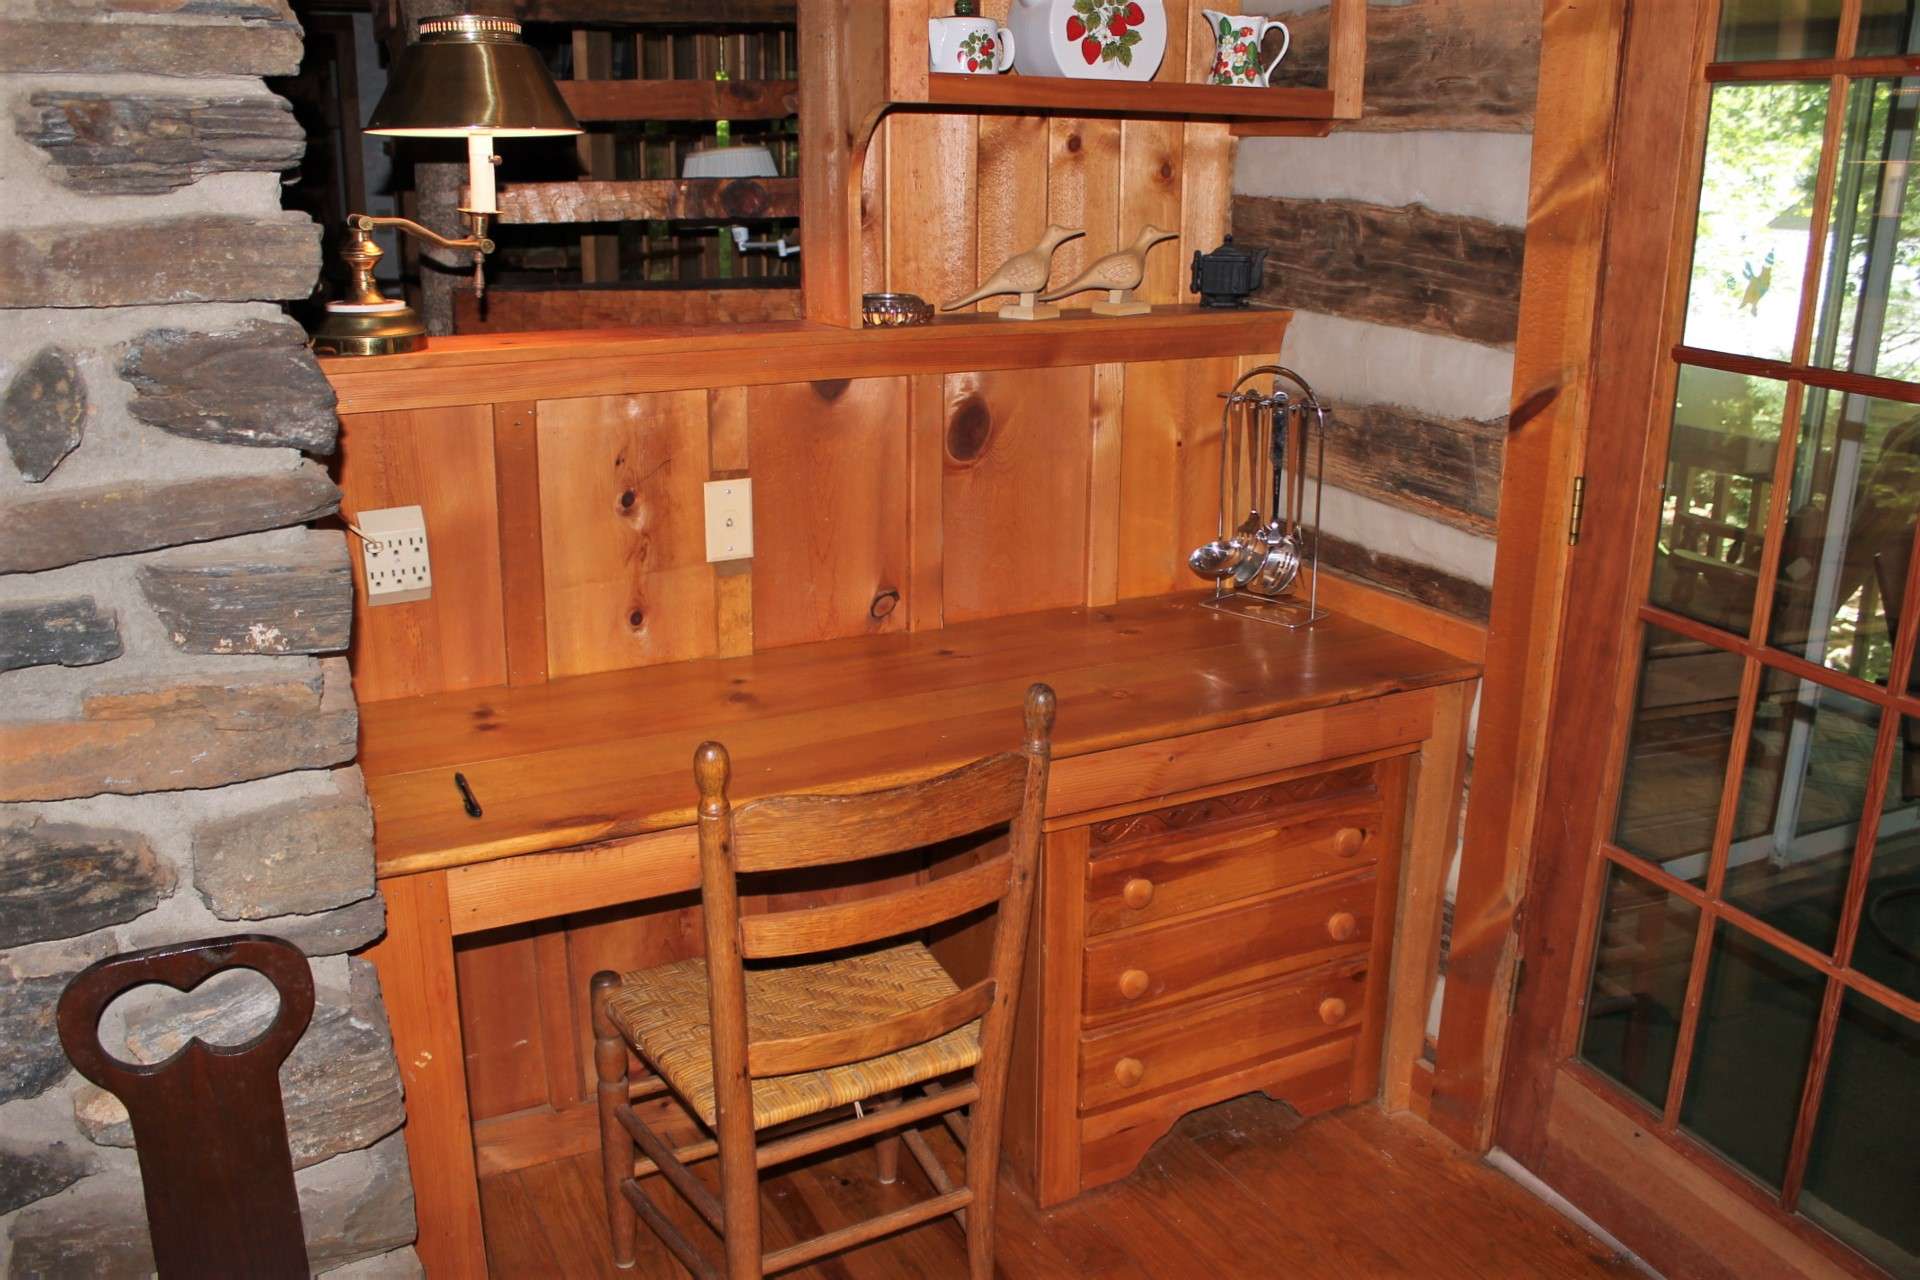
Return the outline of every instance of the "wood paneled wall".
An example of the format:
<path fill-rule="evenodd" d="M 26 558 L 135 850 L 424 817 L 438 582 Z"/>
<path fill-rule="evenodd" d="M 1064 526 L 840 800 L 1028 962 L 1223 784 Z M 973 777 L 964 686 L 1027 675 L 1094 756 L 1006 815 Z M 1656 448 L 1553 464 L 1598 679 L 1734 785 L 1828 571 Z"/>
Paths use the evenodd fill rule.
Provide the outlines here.
<path fill-rule="evenodd" d="M 1217 248 L 1227 231 L 1234 145 L 1227 123 L 914 112 L 897 112 L 883 119 L 864 158 L 862 210 L 862 275 L 865 291 L 912 291 L 938 304 L 966 293 L 1010 255 L 1035 243 L 1050 223 L 1087 231 L 1055 254 L 1053 281 L 1065 284 L 1089 262 L 1126 244 L 1148 223 L 1181 232 L 1180 240 L 1153 249 L 1141 298 L 1152 303 L 1192 302 L 1189 266 L 1193 252 Z M 1190 0 L 1169 0 L 1169 46 L 1159 79 L 1199 80 L 1210 51 L 1203 44 Z M 985 0 L 981 13 L 1003 22 L 1013 0 Z M 928 0 L 929 17 L 952 14 L 951 0 Z M 1101 295 L 1091 292 L 1063 302 L 1066 307 L 1087 307 Z M 996 298 L 977 304 L 980 311 L 998 310 L 1012 299 Z M 1138 359 L 1143 353 L 1116 352 L 1116 360 Z"/>
<path fill-rule="evenodd" d="M 1220 392 L 1261 357 L 1255 356 L 823 381 L 347 415 L 343 420 L 341 480 L 347 512 L 418 503 L 426 512 L 436 589 L 426 602 L 356 608 L 355 689 L 367 701 L 597 672 L 1151 594 L 1197 586 L 1184 567 L 1186 553 L 1213 534 L 1217 511 Z M 713 566 L 704 555 L 704 484 L 741 475 L 754 481 L 755 558 Z"/>

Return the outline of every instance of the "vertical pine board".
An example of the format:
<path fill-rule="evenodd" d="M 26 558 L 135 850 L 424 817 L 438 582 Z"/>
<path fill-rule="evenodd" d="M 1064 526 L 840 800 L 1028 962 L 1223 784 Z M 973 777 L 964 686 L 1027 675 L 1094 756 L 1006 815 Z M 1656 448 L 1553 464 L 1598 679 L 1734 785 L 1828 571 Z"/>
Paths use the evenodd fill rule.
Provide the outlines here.
<path fill-rule="evenodd" d="M 515 686 L 545 683 L 547 676 L 547 650 L 537 443 L 537 402 L 525 401 L 493 405 L 498 515 L 508 683 Z"/>
<path fill-rule="evenodd" d="M 425 601 L 368 607 L 359 539 L 348 539 L 356 578 L 352 658 L 356 695 L 367 702 L 507 683 L 507 668 L 492 413 L 490 405 L 348 415 L 343 418 L 335 474 L 343 489 L 342 513 L 351 520 L 361 511 L 412 505 L 423 507 L 434 576 L 433 596 Z"/>
<path fill-rule="evenodd" d="M 1128 364 L 1122 410 L 1118 596 L 1126 599 L 1204 586 L 1185 565 L 1192 549 L 1215 536 L 1218 522 L 1221 449 L 1221 393 L 1227 390 L 1237 374 L 1235 358 Z"/>
<path fill-rule="evenodd" d="M 1118 599 L 1121 508 L 1123 402 L 1125 389 L 1126 365 L 1106 364 L 1094 367 L 1092 382 L 1091 437 L 1088 494 L 1087 567 L 1086 604 L 1109 605 Z"/>
<path fill-rule="evenodd" d="M 1122 245 L 1131 244 L 1146 225 L 1177 232 L 1183 230 L 1183 159 L 1184 125 L 1174 121 L 1127 120 L 1122 124 L 1119 240 Z M 1138 299 L 1155 305 L 1179 302 L 1181 294 L 1183 255 L 1189 251 L 1183 239 L 1159 244 L 1148 253 L 1146 278 L 1137 294 Z"/>
<path fill-rule="evenodd" d="M 753 560 L 723 562 L 715 567 L 716 655 L 729 657 L 749 655 L 754 649 Z M 711 389 L 708 393 L 710 476 L 714 480 L 746 477 L 749 467 L 748 393 L 744 387 Z"/>
<path fill-rule="evenodd" d="M 1155 251 L 1167 254 L 1176 263 L 1180 303 L 1195 304 L 1199 297 L 1191 288 L 1191 263 L 1195 252 L 1209 252 L 1220 245 L 1231 227 L 1231 191 L 1235 143 L 1225 123 L 1190 123 L 1184 126 L 1181 241 Z"/>
<path fill-rule="evenodd" d="M 944 625 L 944 553 L 943 498 L 946 417 L 944 376 L 925 374 L 909 378 L 908 449 L 909 491 L 909 531 L 907 605 L 909 630 L 920 631 L 936 629 Z"/>
<path fill-rule="evenodd" d="M 1082 367 L 952 375 L 946 382 L 943 501 L 945 620 L 950 623 L 1076 604 L 1084 600 L 1087 577 L 1086 552 L 1092 370 Z"/>
<path fill-rule="evenodd" d="M 1118 247 L 1120 202 L 1120 121 L 1105 119 L 1055 118 L 1049 122 L 1048 220 L 1057 225 L 1085 230 L 1085 236 L 1065 243 L 1055 255 L 1052 279 L 1058 285 L 1074 279 L 1094 259 Z M 1087 292 L 1064 301 L 1068 307 L 1086 307 L 1100 295 Z"/>
<path fill-rule="evenodd" d="M 906 628 L 907 538 L 908 534 L 907 383 L 903 377 L 761 386 L 746 390 L 754 474 L 754 530 L 753 613 L 756 650 Z"/>
<path fill-rule="evenodd" d="M 858 227 L 861 288 L 862 293 L 881 292 L 887 290 L 888 268 L 888 136 L 892 126 L 893 116 L 882 119 L 867 149 L 863 163 Z"/>
<path fill-rule="evenodd" d="M 706 395 L 704 391 L 543 401 L 538 409 L 550 674 L 559 677 L 709 656 L 716 648 L 713 573 L 705 558 L 703 487 L 710 470 Z"/>
<path fill-rule="evenodd" d="M 471 1114 L 476 1121 L 540 1105 L 548 1101 L 547 1073 L 540 1029 L 537 972 L 531 926 L 518 926 L 488 934 L 486 942 L 455 944 L 455 973 L 462 992 L 485 992 L 487 999 L 461 1001 L 459 1015 L 466 1057 Z"/>
<path fill-rule="evenodd" d="M 1043 235 L 1048 224 L 1049 132 L 1047 119 L 1039 116 L 985 115 L 979 121 L 976 170 L 977 208 L 977 264 L 981 277 L 993 273 L 1008 257 L 1032 247 Z M 977 309 L 994 312 L 1018 298 L 1005 296 L 983 300 Z"/>
<path fill-rule="evenodd" d="M 977 283 L 975 169 L 979 116 L 971 114 L 913 113 L 898 113 L 890 122 L 887 165 L 888 287 L 891 291 L 916 293 L 937 305 L 972 291 Z"/>

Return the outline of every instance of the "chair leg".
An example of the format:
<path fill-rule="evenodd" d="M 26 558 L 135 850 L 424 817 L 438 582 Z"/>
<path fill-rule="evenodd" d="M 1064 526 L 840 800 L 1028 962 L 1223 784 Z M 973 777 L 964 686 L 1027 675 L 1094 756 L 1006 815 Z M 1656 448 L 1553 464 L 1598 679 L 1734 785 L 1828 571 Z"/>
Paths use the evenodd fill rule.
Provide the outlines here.
<path fill-rule="evenodd" d="M 883 1135 L 874 1141 L 878 1182 L 884 1185 L 890 1185 L 898 1181 L 902 1140 L 899 1131 L 895 1130 Z M 895 1109 L 904 1101 L 902 1093 L 896 1092 L 875 1101 L 870 1109 L 875 1112 Z"/>
<path fill-rule="evenodd" d="M 621 983 L 617 973 L 600 970 L 590 982 L 592 1019 L 595 1036 L 595 1059 L 604 1187 L 612 1253 L 616 1266 L 624 1270 L 635 1266 L 637 1214 L 621 1188 L 631 1178 L 636 1160 L 636 1143 L 618 1117 L 618 1108 L 628 1106 L 628 1046 L 606 1011 L 606 997 Z"/>
<path fill-rule="evenodd" d="M 1001 1108 L 977 1103 L 970 1109 L 966 1150 L 966 1182 L 975 1195 L 966 1213 L 966 1230 L 970 1280 L 991 1280 L 994 1272 L 994 1235 L 1001 1125 Z"/>

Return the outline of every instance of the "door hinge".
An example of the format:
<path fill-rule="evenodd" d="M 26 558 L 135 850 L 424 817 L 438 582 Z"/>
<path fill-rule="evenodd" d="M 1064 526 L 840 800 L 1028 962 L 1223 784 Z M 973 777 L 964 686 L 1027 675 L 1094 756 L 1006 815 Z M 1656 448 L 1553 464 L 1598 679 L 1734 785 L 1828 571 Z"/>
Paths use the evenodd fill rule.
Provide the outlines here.
<path fill-rule="evenodd" d="M 1583 474 L 1574 478 L 1571 498 L 1568 537 L 1568 546 L 1578 545 L 1581 535 L 1584 513 L 1584 500 L 1585 478 Z"/>

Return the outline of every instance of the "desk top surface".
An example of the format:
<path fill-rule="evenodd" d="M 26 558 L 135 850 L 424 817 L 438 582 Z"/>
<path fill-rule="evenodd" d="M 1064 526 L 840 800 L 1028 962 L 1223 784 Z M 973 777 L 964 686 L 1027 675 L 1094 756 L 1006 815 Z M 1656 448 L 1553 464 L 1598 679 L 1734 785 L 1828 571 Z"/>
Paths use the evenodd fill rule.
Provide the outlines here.
<path fill-rule="evenodd" d="M 1474 678 L 1476 665 L 1337 614 L 1301 632 L 1203 609 L 1196 594 L 963 623 L 934 631 L 866 637 L 507 688 L 469 690 L 362 706 L 361 762 L 375 814 L 378 873 L 386 877 L 688 826 L 694 819 L 693 752 L 703 739 L 721 740 L 732 754 L 735 800 L 788 792 L 859 790 L 921 779 L 1020 743 L 1022 698 L 1029 683 L 1044 679 L 1058 692 L 1055 759 Z M 469 818 L 452 775 L 463 773 L 484 813 Z"/>

